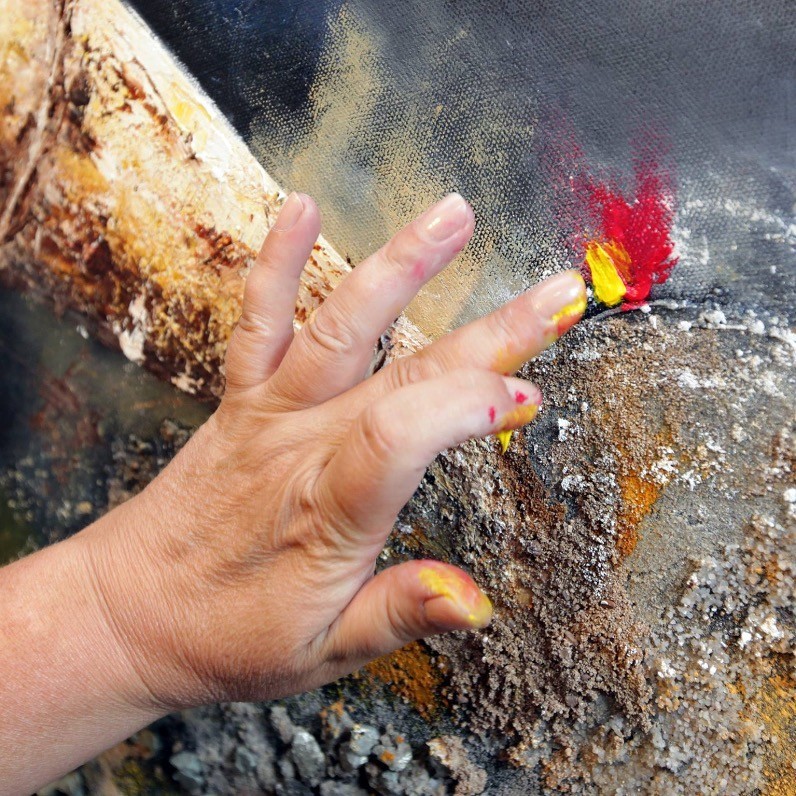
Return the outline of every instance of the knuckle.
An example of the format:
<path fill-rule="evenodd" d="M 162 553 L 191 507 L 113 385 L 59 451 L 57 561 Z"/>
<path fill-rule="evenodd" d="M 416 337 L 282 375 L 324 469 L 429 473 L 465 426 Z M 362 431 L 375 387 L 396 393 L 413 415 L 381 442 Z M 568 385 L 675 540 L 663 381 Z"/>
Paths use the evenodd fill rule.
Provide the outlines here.
<path fill-rule="evenodd" d="M 335 489 L 321 490 L 319 480 L 307 484 L 300 494 L 299 498 L 302 514 L 307 517 L 312 530 L 312 534 L 324 555 L 328 555 L 328 550 L 339 548 L 341 542 L 352 542 L 358 537 L 356 517 L 351 514 L 343 491 Z"/>
<path fill-rule="evenodd" d="M 405 606 L 400 598 L 395 597 L 393 591 L 389 591 L 387 596 L 386 607 L 387 620 L 393 635 L 400 641 L 405 643 L 414 640 L 417 635 L 410 617 L 406 615 Z"/>
<path fill-rule="evenodd" d="M 356 341 L 356 335 L 350 324 L 342 320 L 338 312 L 334 311 L 331 306 L 327 305 L 314 314 L 303 327 L 302 332 L 308 344 L 320 352 L 337 356 L 347 353 L 354 349 Z"/>
<path fill-rule="evenodd" d="M 509 304 L 494 312 L 487 316 L 486 322 L 489 333 L 501 341 L 511 341 L 516 339 L 518 325 L 515 321 L 515 308 Z"/>
<path fill-rule="evenodd" d="M 247 277 L 246 284 L 247 289 L 260 290 L 266 289 L 273 275 L 279 272 L 279 267 L 278 258 L 273 257 L 273 252 L 267 251 L 267 246 L 259 252 Z"/>
<path fill-rule="evenodd" d="M 442 375 L 445 369 L 434 358 L 420 352 L 409 356 L 403 357 L 393 362 L 386 370 L 392 388 L 397 389 L 421 382 Z"/>
<path fill-rule="evenodd" d="M 273 332 L 273 326 L 271 320 L 265 316 L 250 310 L 245 310 L 240 317 L 234 333 L 238 334 L 242 333 L 262 338 L 266 338 L 271 336 Z"/>
<path fill-rule="evenodd" d="M 269 261 L 257 258 L 246 277 L 244 289 L 244 304 L 256 301 L 261 297 L 266 296 L 272 285 L 272 279 L 271 275 L 273 268 Z"/>
<path fill-rule="evenodd" d="M 373 456 L 380 460 L 394 456 L 399 447 L 400 443 L 393 418 L 389 416 L 383 404 L 373 404 L 365 410 L 360 420 L 359 429 L 361 437 L 366 450 L 371 451 Z"/>
<path fill-rule="evenodd" d="M 422 251 L 419 247 L 417 237 L 411 225 L 391 239 L 380 251 L 380 259 L 386 268 L 400 274 L 412 269 L 422 261 Z"/>

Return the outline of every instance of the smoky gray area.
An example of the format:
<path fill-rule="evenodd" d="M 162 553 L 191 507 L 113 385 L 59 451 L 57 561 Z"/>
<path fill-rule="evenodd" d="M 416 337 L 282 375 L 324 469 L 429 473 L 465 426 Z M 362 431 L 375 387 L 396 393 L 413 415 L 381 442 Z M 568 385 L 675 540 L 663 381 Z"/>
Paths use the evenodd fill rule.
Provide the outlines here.
<path fill-rule="evenodd" d="M 553 271 L 580 264 L 583 254 L 571 245 L 572 231 L 582 221 L 568 209 L 567 179 L 587 173 L 634 196 L 634 163 L 643 147 L 671 177 L 675 191 L 674 239 L 679 262 L 669 283 L 657 287 L 653 297 L 703 301 L 708 297 L 744 308 L 787 315 L 794 300 L 794 92 L 796 88 L 796 12 L 791 3 L 734 1 L 725 4 L 574 2 L 379 2 L 372 0 L 321 3 L 179 2 L 164 4 L 137 0 L 131 3 L 183 61 L 241 133 L 268 171 L 288 188 L 305 190 L 320 198 L 329 239 L 355 262 L 366 256 L 435 195 L 456 188 L 473 202 L 480 224 L 460 275 L 469 288 L 461 299 L 456 322 L 467 320 Z"/>

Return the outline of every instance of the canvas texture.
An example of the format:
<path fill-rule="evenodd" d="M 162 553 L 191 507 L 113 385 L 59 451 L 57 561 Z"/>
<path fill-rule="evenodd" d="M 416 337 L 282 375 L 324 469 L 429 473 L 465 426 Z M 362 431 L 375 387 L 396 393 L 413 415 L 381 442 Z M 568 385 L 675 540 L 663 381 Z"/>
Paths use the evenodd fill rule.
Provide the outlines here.
<path fill-rule="evenodd" d="M 133 5 L 207 89 L 269 171 L 285 186 L 310 192 L 321 200 L 330 241 L 357 262 L 439 193 L 457 188 L 473 202 L 480 222 L 475 241 L 456 268 L 438 282 L 432 301 L 418 303 L 414 320 L 433 334 L 483 312 L 552 271 L 583 262 L 583 242 L 591 221 L 579 193 L 586 182 L 609 185 L 633 203 L 644 161 L 663 178 L 673 212 L 671 235 L 678 261 L 667 283 L 656 288 L 652 296 L 702 301 L 710 297 L 742 307 L 788 314 L 794 300 L 794 118 L 796 9 L 789 2 L 737 0 L 728 3 L 572 1 L 568 2 L 326 2 L 177 2 L 166 4 L 135 0 Z"/>

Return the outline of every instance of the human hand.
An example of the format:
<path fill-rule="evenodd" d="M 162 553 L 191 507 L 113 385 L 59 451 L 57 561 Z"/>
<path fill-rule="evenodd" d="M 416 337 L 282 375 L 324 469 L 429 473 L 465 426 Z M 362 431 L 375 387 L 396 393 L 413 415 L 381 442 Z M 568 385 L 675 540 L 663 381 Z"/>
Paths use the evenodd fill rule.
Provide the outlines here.
<path fill-rule="evenodd" d="M 141 681 L 140 700 L 167 710 L 211 701 L 269 699 L 317 687 L 413 640 L 446 631 L 482 627 L 491 619 L 491 604 L 465 572 L 442 562 L 410 561 L 374 574 L 374 565 L 401 507 L 408 501 L 436 453 L 466 440 L 522 426 L 535 416 L 542 397 L 534 384 L 508 376 L 579 320 L 585 307 L 585 283 L 575 271 L 559 274 L 482 319 L 462 327 L 414 355 L 400 359 L 365 380 L 376 341 L 426 281 L 436 275 L 467 243 L 474 229 L 473 209 L 457 194 L 446 197 L 356 268 L 294 337 L 293 316 L 299 277 L 320 230 L 319 212 L 310 198 L 292 193 L 267 239 L 247 280 L 243 314 L 230 342 L 226 366 L 227 390 L 220 407 L 162 474 L 142 493 L 80 535 L 106 621 Z"/>

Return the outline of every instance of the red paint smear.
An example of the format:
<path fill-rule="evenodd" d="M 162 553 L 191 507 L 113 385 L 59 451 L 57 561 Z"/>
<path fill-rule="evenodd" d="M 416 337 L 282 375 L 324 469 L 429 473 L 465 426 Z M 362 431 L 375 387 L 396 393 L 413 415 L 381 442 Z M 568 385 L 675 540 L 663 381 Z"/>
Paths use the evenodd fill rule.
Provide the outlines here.
<path fill-rule="evenodd" d="M 494 423 L 496 418 L 496 410 L 494 406 L 490 406 L 492 407 L 489 407 L 489 418 L 491 423 Z"/>
<path fill-rule="evenodd" d="M 631 309 L 640 305 L 646 300 L 654 284 L 666 282 L 678 258 L 673 257 L 674 245 L 670 238 L 673 215 L 673 197 L 668 182 L 659 172 L 655 162 L 647 161 L 636 165 L 636 195 L 632 201 L 604 185 L 589 185 L 589 204 L 593 215 L 599 219 L 601 242 L 616 242 L 623 246 L 630 258 L 628 273 L 619 273 L 627 288 L 622 309 Z"/>
<path fill-rule="evenodd" d="M 672 169 L 661 165 L 672 162 L 669 137 L 665 129 L 650 123 L 637 130 L 631 142 L 634 164 L 635 190 L 629 199 L 613 186 L 609 175 L 599 174 L 589 163 L 574 125 L 564 110 L 554 106 L 546 110 L 538 154 L 540 166 L 552 191 L 552 204 L 559 229 L 571 248 L 572 255 L 582 260 L 584 277 L 590 279 L 589 269 L 583 260 L 588 243 L 594 241 L 605 244 L 611 240 L 622 244 L 631 259 L 630 273 L 621 275 L 628 289 L 621 308 L 634 309 L 644 303 L 654 284 L 663 284 L 678 261 L 673 255 L 674 245 L 670 238 L 674 212 L 675 182 Z"/>

